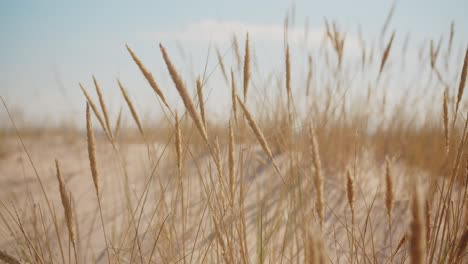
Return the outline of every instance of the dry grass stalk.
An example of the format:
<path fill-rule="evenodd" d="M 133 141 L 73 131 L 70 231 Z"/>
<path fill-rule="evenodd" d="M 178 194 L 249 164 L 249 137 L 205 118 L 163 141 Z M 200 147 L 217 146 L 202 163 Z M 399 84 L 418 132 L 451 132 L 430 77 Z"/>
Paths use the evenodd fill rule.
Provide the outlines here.
<path fill-rule="evenodd" d="M 306 252 L 308 260 L 308 263 L 315 264 L 323 263 L 327 263 L 328 259 L 326 255 L 326 251 L 323 242 L 320 237 L 316 235 L 316 232 L 311 232 L 313 231 L 309 229 L 307 242 L 308 242 L 307 248 L 308 252 Z"/>
<path fill-rule="evenodd" d="M 460 261 L 464 258 L 463 254 L 465 253 L 466 255 L 466 250 L 468 243 L 468 228 L 465 227 L 465 229 L 458 243 L 455 258 L 455 262 L 453 263 L 458 263 L 459 259 Z"/>
<path fill-rule="evenodd" d="M 306 95 L 307 97 L 310 93 L 310 90 L 312 81 L 313 73 L 313 63 L 311 55 L 309 55 L 308 58 L 308 71 L 306 83 Z"/>
<path fill-rule="evenodd" d="M 22 262 L 18 260 L 4 251 L 0 250 L 0 260 L 6 263 L 7 264 L 21 264 Z"/>
<path fill-rule="evenodd" d="M 223 57 L 218 48 L 216 48 L 216 52 L 218 60 L 218 64 L 219 64 L 223 77 L 227 84 L 229 83 L 229 82 L 226 71 L 225 66 L 223 61 Z"/>
<path fill-rule="evenodd" d="M 426 228 L 424 216 L 424 212 L 421 195 L 419 190 L 413 182 L 413 192 L 411 206 L 411 215 L 412 217 L 410 225 L 409 245 L 410 259 L 410 263 L 415 264 L 421 264 L 426 263 L 426 241 L 425 234 Z"/>
<path fill-rule="evenodd" d="M 220 196 L 220 203 L 222 208 L 219 208 L 223 211 L 225 211 L 225 205 L 226 197 L 225 193 L 226 191 L 226 187 L 224 181 L 224 172 L 221 159 L 221 152 L 218 137 L 216 137 L 214 143 L 214 159 L 218 174 L 218 188 Z"/>
<path fill-rule="evenodd" d="M 151 73 L 144 65 L 136 55 L 130 48 L 127 44 L 126 47 L 131 56 L 150 85 L 159 97 L 166 107 L 167 106 L 169 109 L 169 106 L 164 96 L 155 79 Z"/>
<path fill-rule="evenodd" d="M 95 188 L 95 190 L 99 197 L 99 179 L 97 167 L 96 154 L 96 148 L 94 134 L 89 107 L 89 105 L 87 102 L 86 109 L 86 120 L 87 134 L 88 154 L 92 176 L 93 181 Z"/>
<path fill-rule="evenodd" d="M 106 234 L 102 211 L 100 199 L 99 180 L 96 155 L 96 147 L 93 128 L 92 125 L 91 116 L 88 102 L 86 108 L 86 118 L 87 138 L 88 152 L 88 156 L 90 163 L 90 167 L 92 175 L 93 182 L 95 187 L 96 195 L 98 200 L 98 204 L 101 221 L 104 236 L 104 240 L 106 245 L 106 251 L 108 262 L 110 264 L 111 262 L 107 238 L 107 234 Z"/>
<path fill-rule="evenodd" d="M 228 131 L 228 135 L 229 143 L 228 148 L 229 146 L 228 152 L 228 156 L 229 176 L 229 185 L 231 200 L 231 205 L 232 205 L 234 201 L 235 185 L 235 159 L 234 154 L 235 148 L 234 135 L 232 127 L 232 122 L 229 122 Z"/>
<path fill-rule="evenodd" d="M 346 171 L 347 179 L 347 193 L 348 203 L 350 207 L 352 214 L 354 214 L 354 205 L 355 193 L 354 178 L 349 168 L 348 167 Z"/>
<path fill-rule="evenodd" d="M 245 51 L 244 63 L 243 74 L 243 87 L 244 103 L 246 102 L 247 98 L 248 89 L 250 78 L 250 73 L 251 75 L 250 68 L 250 56 L 249 39 L 249 35 L 248 33 L 246 34 Z"/>
<path fill-rule="evenodd" d="M 213 225 L 215 230 L 215 236 L 221 248 L 221 255 L 223 258 L 225 263 L 229 264 L 232 263 L 232 259 L 229 258 L 229 255 L 223 238 L 221 233 L 219 225 L 215 217 L 216 216 L 212 216 Z"/>
<path fill-rule="evenodd" d="M 179 179 L 180 197 L 181 204 L 182 226 L 182 233 L 185 234 L 186 230 L 186 219 L 185 209 L 184 186 L 183 182 L 182 161 L 182 141 L 180 125 L 180 121 L 177 111 L 174 116 L 175 120 L 175 139 L 176 159 Z M 183 248 L 183 253 L 185 257 L 185 239 L 182 244 Z"/>
<path fill-rule="evenodd" d="M 354 240 L 355 232 L 354 234 L 355 216 L 354 206 L 355 198 L 355 194 L 354 177 L 351 173 L 351 171 L 349 167 L 348 167 L 346 171 L 347 179 L 347 185 L 346 183 L 347 190 L 347 194 L 348 202 L 351 212 L 351 227 L 350 248 L 350 263 L 353 263 L 354 255 Z"/>
<path fill-rule="evenodd" d="M 104 116 L 104 119 L 106 126 L 108 132 L 112 140 L 113 138 L 112 131 L 111 129 L 108 112 L 102 92 L 95 76 L 94 75 L 92 76 L 96 91 L 97 92 L 101 108 L 102 111 Z"/>
<path fill-rule="evenodd" d="M 198 77 L 196 81 L 197 95 L 199 103 L 201 118 L 206 131 L 207 128 L 207 125 L 205 113 L 205 105 L 203 91 L 203 86 L 201 81 Z"/>
<path fill-rule="evenodd" d="M 444 91 L 443 106 L 443 115 L 444 129 L 445 143 L 445 147 L 446 153 L 449 153 L 450 147 L 449 127 L 448 106 L 448 101 L 447 90 Z"/>
<path fill-rule="evenodd" d="M 123 96 L 128 106 L 132 116 L 139 130 L 139 131 L 144 139 L 146 138 L 143 129 L 143 127 L 140 121 L 137 113 L 134 107 L 132 102 L 129 97 L 124 87 L 120 81 L 120 80 L 117 79 L 117 82 Z"/>
<path fill-rule="evenodd" d="M 395 7 L 395 2 L 393 2 L 391 9 L 390 9 L 385 21 L 385 22 L 382 28 L 381 35 L 382 37 L 386 32 L 387 30 L 394 13 Z"/>
<path fill-rule="evenodd" d="M 394 197 L 393 192 L 393 181 L 391 173 L 391 167 L 389 158 L 387 156 L 386 161 L 385 182 L 385 188 L 386 186 L 385 195 L 385 205 L 387 210 L 387 214 L 389 222 L 390 224 L 392 221 L 392 214 Z"/>
<path fill-rule="evenodd" d="M 388 59 L 388 58 L 391 48 L 394 38 L 395 34 L 395 30 L 392 34 L 390 39 L 384 51 L 380 66 L 379 73 L 379 78 L 383 71 L 384 67 L 385 66 Z"/>
<path fill-rule="evenodd" d="M 221 151 L 219 143 L 218 137 L 216 137 L 214 143 L 214 155 L 216 166 L 218 170 L 218 175 L 220 179 L 224 178 L 223 177 L 223 169 L 221 159 Z M 223 185 L 221 179 L 220 181 L 221 185 Z"/>
<path fill-rule="evenodd" d="M 467 74 L 468 68 L 468 45 L 466 49 L 464 61 L 461 73 L 458 91 L 457 98 L 456 106 L 455 111 L 455 115 L 453 123 L 454 126 L 456 121 L 456 120 L 460 102 L 462 98 L 466 81 Z"/>
<path fill-rule="evenodd" d="M 287 45 L 286 50 L 285 60 L 286 72 L 286 88 L 288 100 L 288 102 L 291 95 L 291 73 L 290 56 L 290 52 L 289 45 Z"/>
<path fill-rule="evenodd" d="M 439 40 L 439 41 L 436 48 L 434 50 L 434 43 L 432 39 L 430 42 L 430 62 L 431 68 L 435 70 L 436 68 L 436 64 L 440 50 L 442 42 L 442 36 Z"/>
<path fill-rule="evenodd" d="M 249 125 L 252 129 L 263 150 L 272 161 L 273 159 L 273 155 L 265 138 L 262 132 L 255 122 L 252 116 L 246 107 L 242 102 L 238 96 L 237 98 L 239 103 L 243 111 L 243 112 L 247 119 Z"/>
<path fill-rule="evenodd" d="M 80 83 L 79 85 L 81 89 L 87 100 L 87 102 L 92 109 L 102 128 L 104 132 L 105 132 L 109 139 L 111 139 L 110 135 L 108 131 L 104 121 L 96 106 L 87 92 L 83 85 Z"/>
<path fill-rule="evenodd" d="M 429 199 L 427 199 L 425 200 L 424 209 L 425 217 L 426 229 L 425 240 L 426 238 L 428 249 L 431 237 L 431 228 L 430 224 L 431 218 L 431 207 Z"/>
<path fill-rule="evenodd" d="M 392 254 L 390 260 L 391 263 L 394 257 L 399 251 L 403 245 L 405 242 L 406 244 L 406 242 L 408 238 L 407 234 L 404 234 L 399 241 L 395 250 Z"/>
<path fill-rule="evenodd" d="M 341 67 L 342 61 L 343 56 L 344 46 L 346 35 L 340 33 L 338 30 L 335 22 L 333 22 L 333 33 L 331 30 L 327 20 L 325 18 L 326 34 L 326 35 L 331 42 L 334 49 L 337 55 L 338 59 L 338 69 L 342 68 Z"/>
<path fill-rule="evenodd" d="M 113 135 L 115 139 L 117 138 L 120 132 L 121 128 L 122 112 L 122 107 L 119 111 L 119 112 L 116 123 L 114 128 L 114 132 Z"/>
<path fill-rule="evenodd" d="M 236 89 L 236 85 L 234 75 L 232 68 L 231 69 L 231 92 L 232 108 L 234 119 L 237 126 L 237 104 L 236 93 L 237 95 Z"/>
<path fill-rule="evenodd" d="M 175 138 L 176 152 L 177 168 L 178 166 L 179 175 L 182 175 L 182 149 L 181 136 L 180 121 L 177 111 L 175 114 Z"/>
<path fill-rule="evenodd" d="M 241 61 L 241 58 L 240 51 L 237 39 L 237 37 L 234 33 L 232 39 L 232 44 L 238 68 L 239 70 L 240 68 L 242 59 Z"/>
<path fill-rule="evenodd" d="M 70 241 L 75 244 L 75 235 L 73 221 L 73 213 L 71 205 L 71 197 L 69 197 L 65 183 L 60 171 L 58 159 L 55 160 L 56 169 L 56 173 L 59 186 L 59 190 L 61 198 L 62 206 L 63 206 L 66 223 L 69 235 Z"/>
<path fill-rule="evenodd" d="M 169 72 L 174 83 L 180 95 L 187 110 L 191 116 L 195 123 L 200 133 L 205 141 L 208 142 L 208 136 L 202 121 L 199 116 L 185 86 L 177 71 L 170 60 L 165 48 L 161 43 L 160 45 L 160 49 Z"/>
<path fill-rule="evenodd" d="M 451 24 L 450 29 L 449 40 L 448 45 L 447 56 L 450 56 L 451 54 L 453 44 L 453 40 L 455 31 L 454 25 L 454 21 L 452 21 Z"/>
<path fill-rule="evenodd" d="M 316 132 L 314 128 L 310 124 L 309 128 L 310 144 L 313 167 L 315 175 L 314 180 L 316 191 L 316 210 L 320 221 L 320 225 L 323 229 L 324 211 L 324 203 L 323 190 L 324 180 L 321 169 L 321 163 L 319 153 L 319 149 Z"/>

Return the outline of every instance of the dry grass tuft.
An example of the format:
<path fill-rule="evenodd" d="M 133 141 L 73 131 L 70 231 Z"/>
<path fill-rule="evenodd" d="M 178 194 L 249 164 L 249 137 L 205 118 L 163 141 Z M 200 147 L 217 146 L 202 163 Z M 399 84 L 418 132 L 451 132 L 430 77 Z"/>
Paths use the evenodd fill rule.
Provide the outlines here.
<path fill-rule="evenodd" d="M 325 20 L 326 34 L 320 47 L 309 47 L 307 40 L 298 44 L 305 44 L 294 50 L 300 59 L 293 61 L 289 43 L 294 22 L 294 9 L 285 18 L 284 47 L 278 54 L 284 65 L 267 72 L 254 58 L 255 51 L 247 33 L 243 58 L 234 35 L 232 65 L 225 64 L 224 55 L 216 48 L 218 63 L 210 70 L 206 65 L 204 79 L 197 78 L 194 95 L 172 62 L 164 46 L 159 46 L 166 67 L 184 106 L 184 116 L 169 106 L 153 76 L 127 45 L 127 50 L 156 95 L 163 111 L 159 120 L 144 123 L 137 112 L 142 102 L 132 101 L 122 83 L 116 80 L 126 106 L 121 105 L 115 125 L 97 78 L 93 79 L 100 105 L 96 105 L 80 83 L 86 102 L 87 158 L 83 146 L 67 138 L 85 136 L 81 130 L 19 130 L 1 97 L 15 131 L 0 130 L 0 148 L 5 145 L 12 151 L 0 158 L 0 174 L 24 175 L 25 184 L 15 184 L 19 179 L 7 179 L 6 187 L 0 193 L 0 236 L 5 235 L 0 241 L 0 262 L 15 263 L 116 263 L 249 263 L 253 260 L 262 263 L 427 263 L 466 263 L 468 210 L 467 163 L 468 120 L 463 127 L 456 123 L 457 112 L 466 112 L 468 108 L 463 95 L 467 72 L 467 54 L 460 74 L 450 55 L 454 34 L 453 23 L 446 51 L 444 41 L 425 43 L 420 50 L 420 67 L 406 79 L 405 66 L 406 55 L 390 60 L 390 51 L 397 48 L 406 53 L 408 34 L 403 47 L 396 47 L 395 34 L 386 33 L 393 10 L 393 6 L 379 38 L 369 46 L 360 35 L 360 57 L 346 57 L 344 46 L 347 34 L 335 22 L 330 24 Z M 227 82 L 231 103 L 216 113 L 208 113 L 206 108 L 213 96 L 204 86 L 214 73 Z M 417 87 L 405 92 L 398 104 L 388 88 L 401 75 L 410 87 Z M 53 180 L 42 181 L 39 173 L 53 176 L 48 165 L 56 157 L 55 166 L 59 195 L 48 196 L 48 191 L 58 189 Z M 91 172 L 93 186 L 73 177 Z M 11 134 L 18 137 L 25 155 L 15 150 Z M 30 170 L 25 169 L 23 157 L 27 157 L 36 178 L 30 182 Z M 64 217 L 57 215 L 53 205 L 62 202 Z M 95 134 L 92 110 L 103 132 Z M 132 116 L 125 125 L 123 108 L 127 106 Z M 148 160 L 140 154 L 147 147 Z M 360 92 L 359 87 L 367 87 L 367 95 Z M 65 180 L 62 174 L 65 169 L 70 172 Z M 458 88 L 458 94 L 450 94 L 453 87 Z M 44 197 L 36 197 L 39 187 Z"/>

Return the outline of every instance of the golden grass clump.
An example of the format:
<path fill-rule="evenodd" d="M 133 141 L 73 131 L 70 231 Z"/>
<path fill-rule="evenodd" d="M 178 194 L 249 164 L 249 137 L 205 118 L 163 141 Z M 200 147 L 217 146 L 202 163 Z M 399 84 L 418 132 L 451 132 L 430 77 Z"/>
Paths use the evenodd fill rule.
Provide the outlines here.
<path fill-rule="evenodd" d="M 208 136 L 202 121 L 196 110 L 185 86 L 177 71 L 170 60 L 166 50 L 161 43 L 159 46 L 165 62 L 171 77 L 179 93 L 188 112 L 192 118 L 200 133 L 205 141 L 208 142 Z"/>
<path fill-rule="evenodd" d="M 389 263 L 466 263 L 468 210 L 467 189 L 468 163 L 466 149 L 468 141 L 468 120 L 463 128 L 456 121 L 457 112 L 465 113 L 468 108 L 463 95 L 467 72 L 467 53 L 461 71 L 450 55 L 454 31 L 452 23 L 449 42 L 425 42 L 420 49 L 420 67 L 405 73 L 407 36 L 403 48 L 395 39 L 395 32 L 386 32 L 393 12 L 393 6 L 379 38 L 366 44 L 360 33 L 358 54 L 345 55 L 344 46 L 347 33 L 339 30 L 338 23 L 328 24 L 320 46 L 309 45 L 311 41 L 297 42 L 293 9 L 285 18 L 284 43 L 279 52 L 279 65 L 270 65 L 271 73 L 258 60 L 248 32 L 245 39 L 245 54 L 240 54 L 234 34 L 232 46 L 232 65 L 226 64 L 225 53 L 216 48 L 217 63 L 212 64 L 208 53 L 203 79 L 192 72 L 186 84 L 162 43 L 159 48 L 170 78 L 184 105 L 183 113 L 168 105 L 154 77 L 127 45 L 129 63 L 135 63 L 157 96 L 162 112 L 146 112 L 147 125 L 139 112 L 148 110 L 143 102 L 131 100 L 132 91 L 116 80 L 122 95 L 118 113 L 113 112 L 95 76 L 92 77 L 100 105 L 94 103 L 82 83 L 80 87 L 86 99 L 86 132 L 76 129 L 19 131 L 2 99 L 15 130 L 0 130 L 0 149 L 7 149 L 6 154 L 0 154 L 0 174 L 25 175 L 25 188 L 7 177 L 5 192 L 0 192 L 0 238 L 0 248 L 0 262 L 13 263 L 193 263 Z M 58 189 L 53 181 L 41 181 L 40 173 L 51 175 L 49 164 L 55 157 L 55 170 L 59 193 L 48 198 L 47 192 Z M 224 97 L 207 90 L 206 83 L 227 84 Z M 69 132 L 87 139 L 87 157 L 81 144 L 70 140 Z M 210 113 L 207 108 L 212 99 L 225 108 Z M 11 135 L 19 137 L 25 155 L 16 150 Z M 388 88 L 400 82 L 404 83 L 400 96 Z M 31 172 L 23 167 L 25 156 L 37 178 L 30 181 Z M 76 178 L 91 173 L 93 186 Z M 64 216 L 56 215 L 54 205 L 61 202 Z M 70 164 L 70 177 L 64 174 L 64 164 Z M 390 52 L 397 51 L 401 58 L 390 59 Z M 126 125 L 125 106 L 131 114 Z M 93 127 L 93 118 L 97 118 L 100 128 Z M 140 154 L 147 147 L 148 160 Z M 44 197 L 36 197 L 40 186 Z M 185 50 L 178 46 L 183 59 Z M 380 107 L 388 99 L 388 106 Z"/>

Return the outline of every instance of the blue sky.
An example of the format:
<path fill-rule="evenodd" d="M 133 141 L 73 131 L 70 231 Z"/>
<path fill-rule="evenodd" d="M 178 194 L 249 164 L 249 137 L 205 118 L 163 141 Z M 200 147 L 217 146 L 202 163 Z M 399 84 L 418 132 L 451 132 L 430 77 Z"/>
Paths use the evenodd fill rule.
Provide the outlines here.
<path fill-rule="evenodd" d="M 131 95 L 144 104 L 154 97 L 125 50 L 124 46 L 127 42 L 162 82 L 172 101 L 177 102 L 177 97 L 168 81 L 157 46 L 158 42 L 164 42 L 181 67 L 187 66 L 183 73 L 190 74 L 190 67 L 197 69 L 201 74 L 210 41 L 225 36 L 217 34 L 230 27 L 257 32 L 260 36 L 257 43 L 262 48 L 269 49 L 269 40 L 261 42 L 262 35 L 282 27 L 285 14 L 292 7 L 291 1 L 210 1 L 206 0 L 194 1 L 36 1 L 0 1 L 0 95 L 6 98 L 9 104 L 21 109 L 28 115 L 44 120 L 55 112 L 66 113 L 82 112 L 83 99 L 78 88 L 78 82 L 82 82 L 91 90 L 91 75 L 95 74 L 102 83 L 103 88 L 114 110 L 120 106 L 115 81 L 117 77 L 127 84 Z M 421 42 L 430 38 L 438 39 L 441 34 L 449 31 L 451 20 L 456 24 L 456 44 L 466 45 L 468 38 L 468 1 L 411 1 L 397 1 L 390 29 L 397 29 L 397 40 L 410 31 L 412 40 Z M 360 24 L 367 40 L 378 35 L 387 14 L 393 2 L 364 0 L 348 1 L 304 1 L 294 1 L 296 16 L 295 27 L 304 27 L 306 17 L 310 18 L 310 28 L 318 30 L 323 29 L 323 17 L 336 21 L 347 31 L 355 33 Z M 177 55 L 176 39 L 191 54 L 189 64 L 186 58 Z M 229 47 L 219 42 L 221 51 Z M 145 106 L 138 106 L 145 110 Z"/>

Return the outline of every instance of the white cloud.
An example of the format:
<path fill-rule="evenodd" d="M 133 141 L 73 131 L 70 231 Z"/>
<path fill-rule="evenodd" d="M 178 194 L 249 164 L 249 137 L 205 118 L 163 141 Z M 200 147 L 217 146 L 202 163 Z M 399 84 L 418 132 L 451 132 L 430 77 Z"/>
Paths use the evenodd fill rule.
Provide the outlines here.
<path fill-rule="evenodd" d="M 215 44 L 221 45 L 227 43 L 232 39 L 232 35 L 236 34 L 240 41 L 247 32 L 254 43 L 270 43 L 274 46 L 283 43 L 284 39 L 284 29 L 283 25 L 277 24 L 249 24 L 236 21 L 201 20 L 187 25 L 177 30 L 169 31 L 163 31 L 147 33 L 146 36 L 158 42 L 178 41 L 184 45 L 207 45 L 210 41 Z M 324 32 L 324 28 L 309 28 L 307 43 L 308 48 L 318 48 L 323 40 Z M 290 45 L 303 45 L 305 42 L 305 29 L 301 27 L 289 28 L 288 37 Z M 346 49 L 358 49 L 358 42 L 356 38 L 350 34 L 347 34 Z"/>

